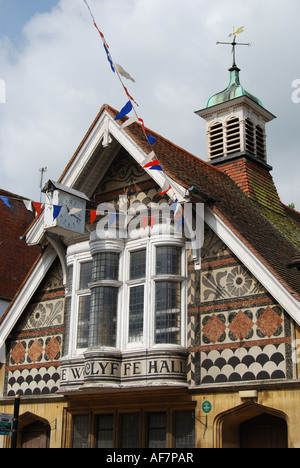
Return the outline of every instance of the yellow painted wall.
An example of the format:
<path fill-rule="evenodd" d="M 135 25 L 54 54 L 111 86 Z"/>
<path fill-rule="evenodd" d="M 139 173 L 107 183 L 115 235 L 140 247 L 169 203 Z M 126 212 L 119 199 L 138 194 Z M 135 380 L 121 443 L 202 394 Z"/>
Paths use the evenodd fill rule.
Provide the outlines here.
<path fill-rule="evenodd" d="M 237 447 L 237 439 L 234 441 L 234 432 L 238 430 L 239 424 L 245 420 L 249 419 L 265 412 L 281 417 L 286 420 L 288 427 L 288 438 L 289 448 L 300 448 L 300 383 L 299 388 L 287 389 L 266 389 L 257 391 L 257 398 L 241 398 L 239 390 L 235 392 L 213 393 L 207 393 L 199 395 L 194 395 L 193 400 L 197 401 L 196 418 L 196 444 L 197 448 L 222 448 L 223 444 L 223 429 L 226 424 L 226 432 L 232 432 L 232 439 L 227 441 L 227 445 L 231 443 L 233 447 Z M 201 424 L 206 422 L 206 416 L 202 409 L 202 403 L 206 400 L 210 401 L 212 405 L 212 409 L 207 418 L 207 429 Z M 240 391 L 244 391 L 241 387 Z"/>
<path fill-rule="evenodd" d="M 66 403 L 60 400 L 61 401 L 50 400 L 42 402 L 35 402 L 20 398 L 20 410 L 19 414 L 20 418 L 27 412 L 33 413 L 34 415 L 47 420 L 50 426 L 51 431 L 50 440 L 50 448 L 61 448 L 63 421 L 63 409 L 66 405 Z M 10 404 L 0 402 L 0 413 L 14 414 L 14 401 Z M 0 436 L 0 448 L 10 448 L 11 438 Z"/>

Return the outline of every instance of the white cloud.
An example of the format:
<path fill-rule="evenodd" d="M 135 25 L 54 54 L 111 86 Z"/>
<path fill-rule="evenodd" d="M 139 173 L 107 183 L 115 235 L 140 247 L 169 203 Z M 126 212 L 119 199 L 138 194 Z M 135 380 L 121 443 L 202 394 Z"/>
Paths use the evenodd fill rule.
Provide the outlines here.
<path fill-rule="evenodd" d="M 250 92 L 258 96 L 269 110 L 278 116 L 278 120 L 270 123 L 267 130 L 269 163 L 274 166 L 274 177 L 284 202 L 295 202 L 300 209 L 300 196 L 297 182 L 300 166 L 300 158 L 296 155 L 300 142 L 299 122 L 300 106 L 292 103 L 292 81 L 300 77 L 297 62 L 299 40 L 298 23 L 300 5 L 298 0 L 244 0 L 216 0 L 212 2 L 201 0 L 89 0 L 94 15 L 109 44 L 114 61 L 121 64 L 136 80 L 135 84 L 128 82 L 129 91 L 140 105 L 138 112 L 148 126 L 200 157 L 206 159 L 205 125 L 193 112 L 205 106 L 209 96 L 227 87 L 231 55 L 230 46 L 216 46 L 216 41 L 226 41 L 233 26 L 245 26 L 245 32 L 238 38 L 245 42 L 253 42 L 253 48 L 241 47 L 237 49 L 237 62 L 241 70 L 242 85 Z M 34 16 L 25 26 L 22 35 L 23 41 L 16 46 L 6 39 L 0 41 L 0 78 L 5 80 L 7 88 L 7 103 L 0 105 L 0 151 L 1 173 L 0 186 L 32 198 L 39 198 L 39 167 L 48 166 L 47 177 L 57 179 L 78 145 L 102 104 L 106 102 L 119 109 L 125 104 L 126 97 L 116 77 L 111 71 L 100 39 L 83 1 L 60 0 L 57 7 L 47 13 Z"/>

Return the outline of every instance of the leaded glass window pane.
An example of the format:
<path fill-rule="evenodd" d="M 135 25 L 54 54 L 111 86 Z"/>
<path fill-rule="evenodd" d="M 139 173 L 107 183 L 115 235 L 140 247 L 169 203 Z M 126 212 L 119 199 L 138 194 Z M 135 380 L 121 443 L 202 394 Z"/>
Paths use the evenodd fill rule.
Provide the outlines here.
<path fill-rule="evenodd" d="M 195 419 L 193 411 L 186 411 L 184 412 L 175 412 L 175 448 L 195 448 Z"/>
<path fill-rule="evenodd" d="M 78 316 L 77 339 L 77 348 L 88 348 L 89 322 L 90 308 L 91 296 L 89 295 L 87 296 L 83 296 L 79 297 L 78 312 Z"/>
<path fill-rule="evenodd" d="M 70 294 L 72 293 L 73 279 L 73 265 L 71 265 L 68 269 L 68 280 L 67 285 L 68 293 Z"/>
<path fill-rule="evenodd" d="M 141 250 L 134 252 L 133 251 L 130 255 L 130 280 L 145 278 L 146 274 L 146 249 L 142 250 Z"/>
<path fill-rule="evenodd" d="M 151 413 L 148 417 L 148 448 L 166 448 L 166 426 L 167 422 L 166 413 Z"/>
<path fill-rule="evenodd" d="M 107 280 L 118 280 L 119 272 L 119 254 L 114 252 L 102 252 L 94 255 L 93 260 L 92 277 L 92 281 Z"/>
<path fill-rule="evenodd" d="M 80 274 L 80 279 L 79 290 L 86 290 L 88 289 L 88 285 L 91 281 L 91 276 L 92 262 L 81 263 Z"/>
<path fill-rule="evenodd" d="M 118 288 L 114 287 L 97 287 L 92 290 L 91 301 L 90 327 L 89 342 L 89 347 L 99 346 L 116 347 L 117 304 L 118 304 Z"/>
<path fill-rule="evenodd" d="M 139 439 L 139 413 L 129 413 L 127 414 L 122 414 L 121 419 L 121 448 L 139 448 L 140 444 Z"/>
<path fill-rule="evenodd" d="M 161 282 L 156 282 L 155 313 L 155 340 L 157 344 L 165 343 L 166 344 L 180 344 L 180 333 L 181 299 L 181 284 L 178 282 L 169 282 L 163 281 Z"/>
<path fill-rule="evenodd" d="M 113 443 L 113 436 L 114 418 L 113 414 L 109 414 L 105 415 L 99 415 L 97 418 L 97 429 L 96 444 L 96 448 L 113 448 L 114 444 Z"/>
<path fill-rule="evenodd" d="M 139 342 L 143 340 L 143 333 L 144 311 L 144 284 L 139 286 L 131 287 L 130 290 L 129 318 L 129 342 Z"/>
<path fill-rule="evenodd" d="M 78 415 L 73 417 L 73 440 L 72 447 L 75 448 L 88 448 L 89 425 L 89 415 Z"/>
<path fill-rule="evenodd" d="M 181 248 L 164 246 L 162 247 L 157 247 L 156 252 L 156 275 L 166 275 L 168 274 L 173 275 L 181 275 Z"/>
<path fill-rule="evenodd" d="M 65 311 L 65 331 L 64 340 L 63 351 L 63 355 L 68 355 L 69 351 L 70 330 L 71 310 L 72 298 L 67 296 L 66 300 Z"/>

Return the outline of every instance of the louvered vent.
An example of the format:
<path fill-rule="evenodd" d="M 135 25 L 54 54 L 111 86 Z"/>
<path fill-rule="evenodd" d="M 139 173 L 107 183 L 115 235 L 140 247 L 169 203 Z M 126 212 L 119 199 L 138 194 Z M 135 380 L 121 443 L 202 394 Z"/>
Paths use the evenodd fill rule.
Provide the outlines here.
<path fill-rule="evenodd" d="M 265 142 L 265 137 L 264 130 L 258 125 L 256 128 L 256 144 L 257 156 L 262 159 L 264 160 L 266 159 Z"/>
<path fill-rule="evenodd" d="M 226 153 L 229 154 L 235 153 L 240 151 L 240 123 L 238 117 L 234 117 L 227 122 L 226 131 L 226 149 L 227 149 Z"/>
<path fill-rule="evenodd" d="M 224 152 L 224 144 L 223 131 L 223 127 L 222 123 L 215 123 L 215 124 L 211 126 L 210 132 L 209 149 L 210 157 L 213 158 L 223 156 Z"/>
<path fill-rule="evenodd" d="M 252 121 L 248 118 L 245 121 L 245 139 L 246 151 L 254 155 L 255 153 L 255 141 L 254 126 Z"/>

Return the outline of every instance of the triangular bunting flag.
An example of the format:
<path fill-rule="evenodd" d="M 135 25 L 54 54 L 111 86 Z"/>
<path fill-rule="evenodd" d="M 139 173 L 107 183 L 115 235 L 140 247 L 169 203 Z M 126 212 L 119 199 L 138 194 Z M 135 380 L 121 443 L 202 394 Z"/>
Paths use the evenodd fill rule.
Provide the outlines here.
<path fill-rule="evenodd" d="M 152 161 L 155 157 L 156 160 L 156 155 L 154 151 L 152 151 L 144 160 L 142 164 L 145 165 Z"/>
<path fill-rule="evenodd" d="M 127 79 L 133 81 L 131 82 L 135 82 L 135 80 L 131 77 L 129 73 L 125 71 L 123 67 L 120 65 L 115 63 L 114 66 L 115 70 L 122 76 Z"/>
<path fill-rule="evenodd" d="M 150 133 L 147 137 L 149 144 L 152 145 L 157 141 L 157 138 L 153 136 L 152 136 Z"/>
<path fill-rule="evenodd" d="M 151 231 L 154 225 L 155 225 L 156 221 L 157 218 L 155 217 L 142 217 L 143 229 L 145 230 L 148 225 L 150 219 L 150 223 Z"/>
<path fill-rule="evenodd" d="M 138 117 L 134 115 L 135 116 L 129 117 L 127 121 L 121 125 L 122 130 L 123 129 L 131 125 L 136 122 L 138 122 Z"/>
<path fill-rule="evenodd" d="M 148 225 L 149 218 L 147 217 L 142 217 L 143 229 L 145 230 Z"/>
<path fill-rule="evenodd" d="M 153 226 L 155 225 L 156 221 L 157 218 L 155 217 L 151 217 L 150 220 L 150 226 L 152 231 Z"/>
<path fill-rule="evenodd" d="M 0 196 L 0 198 L 5 204 L 8 208 L 11 208 L 9 201 L 9 198 L 4 196 Z"/>
<path fill-rule="evenodd" d="M 98 211 L 92 210 L 90 214 L 91 225 L 93 225 L 94 222 L 98 214 Z"/>
<path fill-rule="evenodd" d="M 143 166 L 143 168 L 150 168 L 155 165 L 159 165 L 159 161 L 156 159 L 152 161 L 151 161 Z"/>
<path fill-rule="evenodd" d="M 153 170 L 163 171 L 162 167 L 158 164 L 159 165 L 151 165 L 153 166 L 148 169 Z"/>
<path fill-rule="evenodd" d="M 58 217 L 61 211 L 62 207 L 62 206 L 53 205 L 53 221 Z"/>
<path fill-rule="evenodd" d="M 114 223 L 119 215 L 118 213 L 111 213 L 109 223 L 109 227 Z"/>
<path fill-rule="evenodd" d="M 41 214 L 42 204 L 43 203 L 36 202 L 32 202 L 32 204 L 36 213 L 38 217 L 39 218 Z"/>
<path fill-rule="evenodd" d="M 129 113 L 130 113 L 133 107 L 131 101 L 128 101 L 126 105 L 124 106 L 120 112 L 115 118 L 114 120 L 118 120 L 123 118 L 124 117 Z"/>
<path fill-rule="evenodd" d="M 162 192 L 157 195 L 160 196 L 161 196 L 165 194 L 172 188 L 168 180 L 166 180 L 162 188 Z"/>
<path fill-rule="evenodd" d="M 29 200 L 23 200 L 23 202 L 25 206 L 28 211 L 33 211 L 32 202 Z"/>

